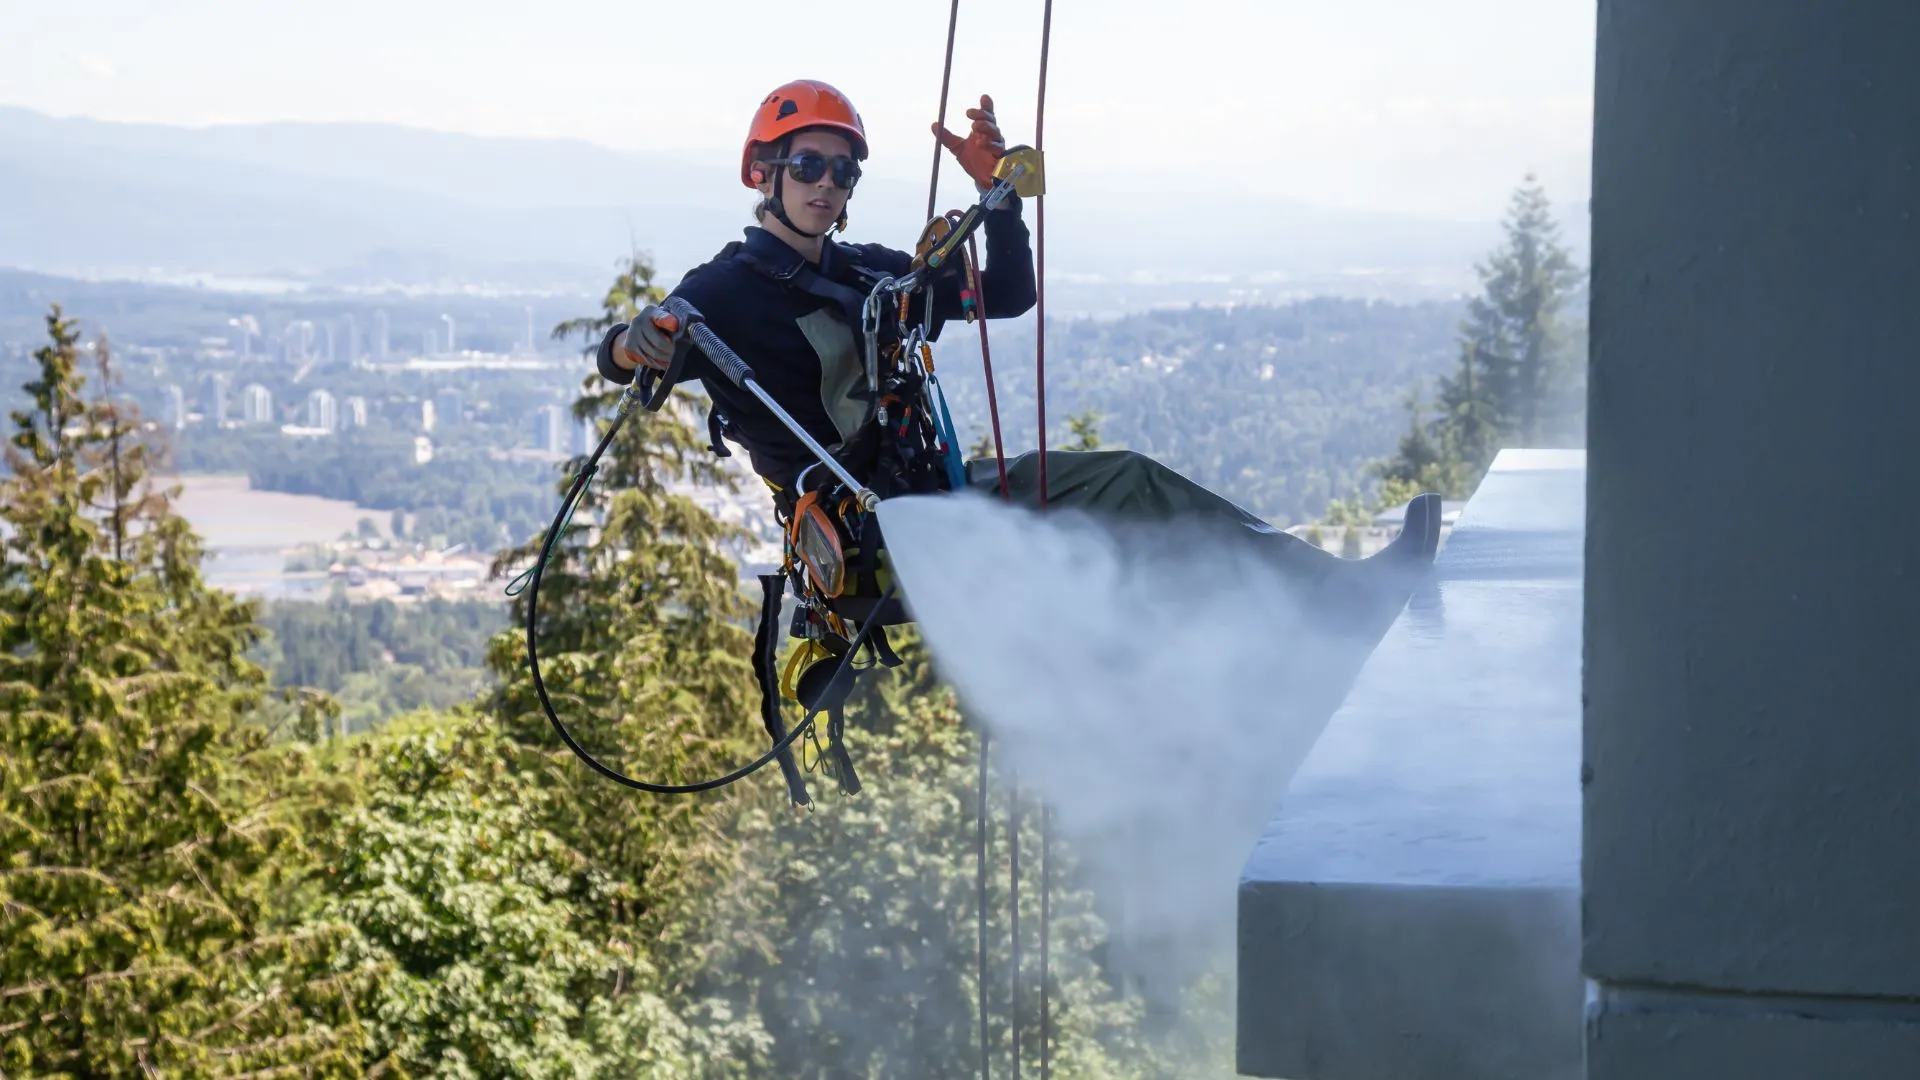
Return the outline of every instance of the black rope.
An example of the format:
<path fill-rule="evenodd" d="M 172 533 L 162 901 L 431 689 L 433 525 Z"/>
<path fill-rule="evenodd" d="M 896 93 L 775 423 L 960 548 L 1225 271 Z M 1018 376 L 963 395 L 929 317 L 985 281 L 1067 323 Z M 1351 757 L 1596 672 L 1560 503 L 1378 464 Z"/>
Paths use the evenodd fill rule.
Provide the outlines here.
<path fill-rule="evenodd" d="M 988 847 L 988 736 L 983 728 L 980 734 L 980 754 L 977 793 L 978 973 L 979 1076 L 984 1080 L 990 1076 L 988 1009 L 987 851 Z M 958 16 L 959 0 L 951 0 L 937 118 L 942 124 L 946 120 Z M 936 214 L 938 180 L 944 147 L 935 138 L 931 165 L 926 216 L 930 222 Z M 984 311 L 982 307 L 982 336 L 983 358 L 986 354 Z M 991 370 L 988 366 L 987 377 L 990 398 L 992 394 Z"/>
<path fill-rule="evenodd" d="M 1044 367 L 1046 328 L 1044 294 L 1045 270 L 1045 198 L 1043 194 L 1035 197 L 1036 285 L 1036 388 L 1040 453 L 1038 463 L 1041 506 L 1045 506 L 1047 495 L 1045 440 L 1045 386 Z M 1041 1068 L 1042 1080 L 1050 1079 L 1049 998 L 1049 910 L 1048 897 L 1049 817 L 1043 796 L 1041 808 L 1040 849 L 1041 896 L 1040 958 Z M 1035 125 L 1035 149 L 1044 155 L 1044 124 L 1051 27 L 1052 0 L 1044 0 Z"/>
<path fill-rule="evenodd" d="M 1050 828 L 1050 809 L 1043 799 L 1041 805 L 1040 848 L 1040 944 L 1041 960 L 1040 983 L 1040 1018 L 1041 1074 L 1044 1079 L 1050 1076 L 1050 1015 L 1049 1011 L 1048 964 L 1050 905 L 1049 901 L 1050 883 L 1050 869 L 1048 859 Z"/>
<path fill-rule="evenodd" d="M 943 124 L 946 120 L 957 23 L 959 0 L 951 0 L 943 73 L 937 119 Z M 943 148 L 937 138 L 934 144 L 926 217 L 930 222 L 936 214 L 936 195 Z"/>
<path fill-rule="evenodd" d="M 1012 1074 L 1017 1079 L 1021 1074 L 1021 945 L 1019 929 L 1020 899 L 1020 791 L 1016 766 L 1009 765 L 1009 796 L 1008 825 L 1010 856 L 1010 909 L 1011 977 L 1010 1018 Z"/>
<path fill-rule="evenodd" d="M 544 537 L 541 552 L 532 568 L 508 586 L 508 595 L 516 595 L 519 582 L 526 579 L 527 606 L 526 636 L 530 667 L 536 693 L 554 730 L 579 758 L 598 773 L 627 787 L 662 795 L 695 794 L 727 786 L 752 774 L 772 761 L 810 730 L 823 708 L 813 708 L 797 726 L 758 759 L 724 776 L 692 784 L 656 784 L 632 778 L 602 763 L 575 740 L 554 711 L 539 668 L 536 625 L 538 592 L 544 568 L 565 524 L 571 518 L 575 505 L 598 469 L 599 460 L 630 412 L 632 391 L 623 395 L 622 409 L 577 476 Z M 836 682 L 844 676 L 860 648 L 880 621 L 870 618 L 850 644 L 831 681 Z M 882 604 L 893 595 L 895 585 L 891 582 L 881 597 Z"/>
<path fill-rule="evenodd" d="M 983 727 L 980 732 L 977 796 L 978 974 L 980 1077 L 985 1080 L 989 1077 L 989 1068 L 987 922 L 988 901 L 987 872 L 988 837 L 988 735 Z"/>

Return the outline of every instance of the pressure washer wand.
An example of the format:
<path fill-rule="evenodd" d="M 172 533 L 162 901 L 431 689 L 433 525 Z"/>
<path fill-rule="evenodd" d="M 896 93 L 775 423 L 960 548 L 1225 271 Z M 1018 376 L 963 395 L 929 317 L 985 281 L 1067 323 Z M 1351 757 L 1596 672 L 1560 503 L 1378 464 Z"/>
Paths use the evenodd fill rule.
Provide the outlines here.
<path fill-rule="evenodd" d="M 669 297 L 661 304 L 667 311 L 680 319 L 690 338 L 731 382 L 754 395 L 844 484 L 855 493 L 856 502 L 869 513 L 876 508 L 879 500 L 878 495 L 856 480 L 837 459 L 812 436 L 769 394 L 761 387 L 749 366 L 706 325 L 702 314 L 682 297 Z M 656 393 L 664 394 L 668 388 L 662 386 Z"/>

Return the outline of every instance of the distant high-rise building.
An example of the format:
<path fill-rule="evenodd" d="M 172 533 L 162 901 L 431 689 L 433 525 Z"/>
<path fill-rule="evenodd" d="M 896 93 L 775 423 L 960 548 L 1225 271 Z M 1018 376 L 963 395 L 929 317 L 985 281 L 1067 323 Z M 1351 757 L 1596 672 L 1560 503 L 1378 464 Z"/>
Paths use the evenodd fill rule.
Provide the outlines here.
<path fill-rule="evenodd" d="M 166 388 L 165 401 L 165 422 L 176 431 L 185 428 L 187 412 L 184 390 L 177 384 L 171 384 Z"/>
<path fill-rule="evenodd" d="M 437 334 L 430 328 L 422 331 L 421 336 L 421 356 L 434 356 L 438 350 L 437 343 Z"/>
<path fill-rule="evenodd" d="M 333 394 L 325 389 L 316 389 L 307 396 L 307 426 L 332 432 L 338 429 L 337 403 Z"/>
<path fill-rule="evenodd" d="M 431 440 L 426 435 L 417 435 L 414 440 L 414 451 L 413 460 L 415 464 L 424 464 L 431 461 L 433 456 L 433 448 Z"/>
<path fill-rule="evenodd" d="M 455 321 L 450 314 L 443 314 L 441 318 L 445 324 L 446 329 L 445 342 L 445 352 L 453 355 L 457 350 L 455 332 Z"/>
<path fill-rule="evenodd" d="M 324 324 L 326 347 L 326 359 L 329 364 L 337 363 L 340 359 L 337 349 L 337 343 L 334 324 L 329 321 Z"/>
<path fill-rule="evenodd" d="M 273 417 L 272 398 L 270 392 L 260 383 L 250 383 L 244 388 L 242 396 L 242 415 L 245 422 L 251 424 L 271 423 Z"/>
<path fill-rule="evenodd" d="M 434 396 L 436 416 L 441 423 L 449 426 L 459 424 L 464 418 L 463 400 L 459 391 L 452 388 L 446 388 L 437 392 Z"/>
<path fill-rule="evenodd" d="M 228 411 L 228 375 L 217 372 L 209 374 L 202 379 L 201 402 L 200 407 L 206 422 L 216 427 L 226 423 Z"/>
<path fill-rule="evenodd" d="M 359 333 L 355 315 L 349 314 L 344 317 L 345 328 L 344 335 L 344 347 L 342 359 L 345 363 L 350 364 L 356 363 L 360 356 Z"/>
<path fill-rule="evenodd" d="M 252 315 L 244 315 L 228 319 L 228 325 L 235 329 L 235 350 L 242 361 L 250 360 L 252 340 L 259 333 L 257 321 Z"/>
<path fill-rule="evenodd" d="M 370 349 L 375 360 L 384 362 L 388 358 L 390 349 L 390 330 L 388 317 L 384 309 L 377 309 L 374 316 L 374 334 Z"/>
<path fill-rule="evenodd" d="M 597 444 L 599 436 L 592 418 L 581 418 L 575 427 L 575 438 L 573 452 L 577 455 L 589 455 Z"/>
<path fill-rule="evenodd" d="M 366 427 L 368 422 L 368 408 L 365 398 L 357 395 L 344 399 L 345 411 L 342 418 L 344 428 L 358 429 Z"/>
<path fill-rule="evenodd" d="M 312 347 L 314 339 L 314 324 L 305 320 L 296 320 L 287 324 L 283 332 L 283 347 L 286 361 L 291 364 L 304 363 L 312 354 Z"/>
<path fill-rule="evenodd" d="M 421 427 L 423 432 L 431 433 L 435 429 L 436 418 L 434 402 L 430 399 L 421 401 Z"/>
<path fill-rule="evenodd" d="M 534 429 L 534 439 L 536 447 L 548 453 L 564 454 L 569 451 L 568 428 L 568 419 L 565 408 L 558 404 L 548 404 L 540 408 L 535 414 Z"/>

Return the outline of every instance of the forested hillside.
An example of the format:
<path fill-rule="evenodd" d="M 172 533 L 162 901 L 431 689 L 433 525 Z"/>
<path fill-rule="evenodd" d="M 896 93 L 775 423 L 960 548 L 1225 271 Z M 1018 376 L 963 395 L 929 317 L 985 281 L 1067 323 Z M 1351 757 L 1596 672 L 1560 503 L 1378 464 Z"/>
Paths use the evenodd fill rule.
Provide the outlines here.
<path fill-rule="evenodd" d="M 1047 341 L 1046 370 L 1050 446 L 1066 441 L 1069 414 L 1095 412 L 1103 441 L 1148 454 L 1262 515 L 1289 524 L 1320 516 L 1332 498 L 1346 498 L 1367 481 L 1370 463 L 1392 453 L 1405 424 L 1407 400 L 1417 385 L 1429 384 L 1452 365 L 1464 303 L 1400 304 L 1323 297 L 1285 305 L 1167 310 L 1114 320 L 1055 323 Z M 989 343 L 1008 451 L 1034 445 L 1034 336 L 989 325 Z M 958 324 L 943 334 L 941 377 L 963 437 L 972 442 L 989 431 L 976 328 Z"/>
<path fill-rule="evenodd" d="M 270 672 L 275 686 L 285 688 L 309 687 L 323 690 L 339 699 L 345 731 L 366 731 L 396 714 L 424 707 L 447 708 L 475 698 L 489 683 L 485 665 L 488 640 L 506 626 L 506 606 L 490 600 L 458 601 L 431 598 L 401 605 L 387 599 L 368 603 L 281 601 L 263 607 L 258 622 L 267 635 L 254 649 L 254 658 Z"/>

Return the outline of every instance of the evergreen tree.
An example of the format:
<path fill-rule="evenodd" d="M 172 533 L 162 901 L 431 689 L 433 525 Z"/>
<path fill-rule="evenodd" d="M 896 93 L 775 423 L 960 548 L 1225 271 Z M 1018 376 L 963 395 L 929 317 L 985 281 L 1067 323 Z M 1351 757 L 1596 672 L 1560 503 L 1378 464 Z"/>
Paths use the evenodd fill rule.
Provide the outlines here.
<path fill-rule="evenodd" d="M 737 800 L 727 829 L 739 845 L 736 866 L 708 901 L 721 910 L 706 955 L 707 988 L 760 1017 L 772 1041 L 756 1075 L 805 1077 L 902 1076 L 957 1080 L 978 1075 L 977 893 L 974 804 L 980 743 L 964 725 L 949 691 L 929 685 L 930 673 L 910 662 L 907 671 L 877 687 L 860 715 L 849 718 L 851 748 L 866 786 L 858 798 L 823 800 L 811 815 L 794 816 L 776 790 L 759 790 Z M 1051 861 L 1050 992 L 1053 1074 L 1063 1079 L 1136 1080 L 1160 1076 L 1153 1048 L 1142 1033 L 1143 1003 L 1117 994 L 1098 965 L 1107 936 L 1086 889 L 1076 886 L 1073 853 L 1056 837 Z M 996 865 L 989 879 L 989 1034 L 995 1075 L 1010 1075 L 1010 887 L 1005 870 L 1006 786 L 996 783 L 989 809 Z M 1024 952 L 1021 1036 L 1027 1069 L 1038 1061 L 1038 874 L 1028 872 L 1021 880 Z M 1039 845 L 1039 812 L 1030 800 L 1022 812 L 1022 844 L 1030 859 Z"/>
<path fill-rule="evenodd" d="M 342 955 L 350 962 L 392 972 L 365 996 L 375 1054 L 414 1074 L 481 1078 L 643 1076 L 666 1080 L 739 1074 L 726 1064 L 752 1048 L 754 1024 L 687 1025 L 658 996 L 642 991 L 611 999 L 592 990 L 624 962 L 575 932 L 576 908 L 610 883 L 540 824 L 557 793 L 516 772 L 497 735 L 478 717 L 437 717 L 356 746 L 355 753 L 368 775 L 361 801 L 341 822 L 330 854 L 322 914 L 354 928 Z M 644 970 L 646 959 L 627 957 L 624 964 Z"/>
<path fill-rule="evenodd" d="M 994 460 L 996 452 L 991 430 L 985 430 L 967 449 L 966 454 L 967 460 Z"/>
<path fill-rule="evenodd" d="M 1443 465 L 1442 451 L 1432 426 L 1426 419 L 1426 408 L 1420 388 L 1416 387 L 1410 394 L 1406 406 L 1409 418 L 1408 429 L 1400 438 L 1395 456 L 1375 466 L 1374 474 L 1385 483 L 1420 486 Z"/>
<path fill-rule="evenodd" d="M 94 402 L 83 399 L 78 330 L 56 305 L 26 407 L 14 412 L 0 514 L 10 528 L 0 574 L 0 884 L 0 1073 L 44 1075 L 240 1075 L 286 1066 L 309 1076 L 348 1076 L 359 1072 L 361 1032 L 345 1008 L 344 980 L 323 977 L 331 937 L 322 926 L 287 930 L 273 908 L 278 872 L 300 861 L 299 833 L 282 792 L 301 759 L 269 750 L 264 732 L 240 719 L 260 699 L 265 676 L 243 656 L 255 636 L 251 610 L 201 582 L 198 540 L 148 483 L 137 415 L 115 402 L 110 381 Z M 98 349 L 103 375 L 112 375 L 105 342 Z"/>
<path fill-rule="evenodd" d="M 1441 451 L 1440 462 L 1452 470 L 1442 469 L 1440 482 L 1452 488 L 1463 482 L 1475 483 L 1497 454 L 1507 426 L 1502 419 L 1504 414 L 1483 374 L 1488 364 L 1481 357 L 1481 341 L 1469 339 L 1463 346 L 1456 375 L 1443 379 L 1438 405 Z"/>
<path fill-rule="evenodd" d="M 689 488 L 731 488 L 735 480 L 714 461 L 695 411 L 697 387 L 685 387 L 657 414 L 636 409 L 623 424 L 542 572 L 537 629 L 543 681 L 558 713 L 581 744 L 610 766 L 654 782 L 683 783 L 722 774 L 765 749 L 752 670 L 752 620 L 758 611 L 741 587 L 738 568 L 722 550 L 746 534 L 717 520 L 686 493 Z M 552 730 L 532 687 L 524 632 L 529 594 L 511 585 L 514 630 L 495 639 L 487 664 L 502 684 L 489 703 L 507 732 L 543 769 L 560 796 L 549 802 L 545 826 L 616 884 L 580 909 L 582 932 L 616 955 L 657 957 L 668 986 L 683 983 L 685 972 L 672 962 L 675 943 L 697 930 L 705 911 L 696 899 L 706 868 L 724 861 L 725 847 L 708 826 L 713 799 L 642 794 L 614 783 L 581 764 Z M 663 296 L 643 255 L 626 258 L 597 315 L 561 323 L 555 337 L 582 336 L 589 355 L 607 328 L 635 318 L 639 309 Z M 587 377 L 573 413 L 607 422 L 619 405 L 620 388 L 608 389 L 596 371 Z M 495 577 L 531 564 L 540 551 L 538 537 L 498 556 Z M 645 974 L 637 965 L 609 975 L 605 989 L 619 996 L 635 989 Z M 573 460 L 562 488 L 585 461 Z"/>
<path fill-rule="evenodd" d="M 1101 415 L 1096 412 L 1089 410 L 1071 415 L 1068 419 L 1071 438 L 1059 448 L 1072 451 L 1090 451 L 1104 448 L 1100 428 Z"/>
<path fill-rule="evenodd" d="M 1474 351 L 1468 364 L 1478 366 L 1486 381 L 1485 396 L 1505 433 L 1523 445 L 1538 446 L 1559 436 L 1564 418 L 1547 414 L 1545 406 L 1572 377 L 1583 357 L 1575 357 L 1567 347 L 1565 308 L 1582 275 L 1561 243 L 1545 190 L 1530 173 L 1512 197 L 1504 224 L 1506 244 L 1478 269 L 1485 292 L 1470 303 L 1465 337 Z"/>
<path fill-rule="evenodd" d="M 1409 428 L 1394 456 L 1376 466 L 1373 474 L 1387 482 L 1381 499 L 1399 502 L 1414 489 L 1437 490 L 1454 499 L 1468 497 L 1503 445 L 1556 445 L 1578 440 L 1579 390 L 1584 381 L 1584 335 L 1567 324 L 1567 310 L 1583 276 L 1560 241 L 1547 195 L 1531 174 L 1513 196 L 1504 222 L 1505 244 L 1477 267 L 1484 291 L 1470 301 L 1460 328 L 1459 361 L 1453 374 L 1442 377 L 1434 415 L 1427 416 L 1417 395 L 1409 406 Z"/>

